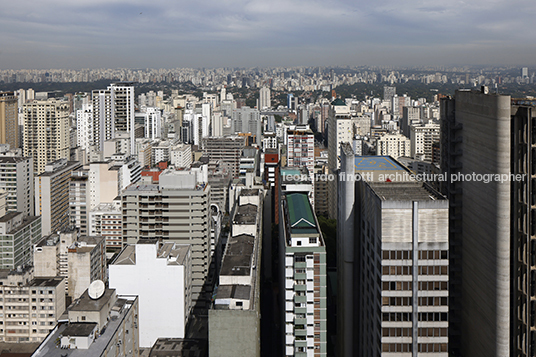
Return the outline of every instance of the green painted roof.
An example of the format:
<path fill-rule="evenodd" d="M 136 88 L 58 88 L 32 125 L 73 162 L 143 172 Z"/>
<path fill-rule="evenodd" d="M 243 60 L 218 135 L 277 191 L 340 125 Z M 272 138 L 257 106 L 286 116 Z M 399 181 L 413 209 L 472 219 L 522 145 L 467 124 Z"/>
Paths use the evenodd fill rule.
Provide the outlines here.
<path fill-rule="evenodd" d="M 288 193 L 286 196 L 288 205 L 289 217 L 292 233 L 309 233 L 318 232 L 311 205 L 308 199 L 307 194 L 303 193 Z"/>
<path fill-rule="evenodd" d="M 336 106 L 343 106 L 347 104 L 342 100 L 340 98 L 336 98 L 336 99 L 332 101 L 331 105 Z"/>
<path fill-rule="evenodd" d="M 295 175 L 300 175 L 301 173 L 302 172 L 298 169 L 294 168 L 281 168 L 280 171 L 282 176 L 288 175 L 286 176 Z"/>

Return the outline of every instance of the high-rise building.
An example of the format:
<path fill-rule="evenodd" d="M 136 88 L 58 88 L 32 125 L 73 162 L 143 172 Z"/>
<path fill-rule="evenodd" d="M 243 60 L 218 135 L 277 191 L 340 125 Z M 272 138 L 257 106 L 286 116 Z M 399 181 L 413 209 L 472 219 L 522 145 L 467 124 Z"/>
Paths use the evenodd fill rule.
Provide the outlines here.
<path fill-rule="evenodd" d="M 30 216 L 34 215 L 34 193 L 33 158 L 27 157 L 0 155 L 0 187 L 7 191 L 6 206 L 6 211 L 17 212 L 22 212 L 25 216 Z"/>
<path fill-rule="evenodd" d="M 16 269 L 22 265 L 32 264 L 32 257 L 33 245 L 37 243 L 41 238 L 41 217 L 37 216 L 25 216 L 19 212 L 9 212 L 0 218 L 0 238 L 2 241 L 2 253 L 0 259 L 0 269 Z"/>
<path fill-rule="evenodd" d="M 349 143 L 341 146 L 341 168 L 340 172 L 337 238 L 338 292 L 338 331 L 340 356 L 364 356 L 421 355 L 448 356 L 449 272 L 448 201 L 428 184 L 412 180 L 410 172 L 390 157 L 356 157 Z"/>
<path fill-rule="evenodd" d="M 151 184 L 144 185 L 138 184 L 132 184 L 121 193 L 123 214 L 122 218 L 123 230 L 123 243 L 135 244 L 139 239 L 144 239 L 161 237 L 180 244 L 191 244 L 192 264 L 192 297 L 195 303 L 205 298 L 202 294 L 204 285 L 206 281 L 210 264 L 210 185 L 197 183 L 195 173 L 187 171 L 176 171 L 169 169 L 159 174 L 159 185 Z"/>
<path fill-rule="evenodd" d="M 81 163 L 74 161 L 67 161 L 67 159 L 60 159 L 45 166 L 44 171 L 40 175 L 35 177 L 35 211 L 36 215 L 41 215 L 42 221 L 42 232 L 43 236 L 59 231 L 71 225 L 69 216 L 70 210 L 69 193 L 69 189 L 71 181 L 71 172 L 81 167 Z"/>
<path fill-rule="evenodd" d="M 270 89 L 266 87 L 262 87 L 259 92 L 259 110 L 262 110 L 266 108 L 270 108 L 271 106 Z"/>
<path fill-rule="evenodd" d="M 135 155 L 135 130 L 134 93 L 134 88 L 133 83 L 127 82 L 112 83 L 106 90 L 95 90 L 92 92 L 93 110 L 93 125 L 94 145 L 98 145 L 100 151 L 104 150 L 104 142 L 116 137 L 116 132 L 124 132 L 129 134 L 131 153 Z"/>
<path fill-rule="evenodd" d="M 147 107 L 144 114 L 145 116 L 145 138 L 148 138 L 152 140 L 156 140 L 162 138 L 162 121 L 161 112 L 159 108 L 151 107 Z"/>
<path fill-rule="evenodd" d="M 34 174 L 39 175 L 45 171 L 45 165 L 60 159 L 68 159 L 70 156 L 69 133 L 69 104 L 67 101 L 52 99 L 46 100 L 35 100 L 23 105 L 24 125 L 24 132 L 23 153 L 25 157 L 32 157 L 34 166 Z"/>
<path fill-rule="evenodd" d="M 394 96 L 395 97 L 396 95 L 396 87 L 384 86 L 383 96 L 383 100 L 391 102 Z"/>
<path fill-rule="evenodd" d="M 18 115 L 18 99 L 14 92 L 0 92 L 0 143 L 4 143 L 9 144 L 12 149 L 19 148 L 19 138 Z"/>
<path fill-rule="evenodd" d="M 209 137 L 203 138 L 202 145 L 203 143 L 203 154 L 209 157 L 209 161 L 220 161 L 220 166 L 225 172 L 230 174 L 234 177 L 239 177 L 239 166 L 240 158 L 245 147 L 246 142 L 246 138 L 241 136 L 228 136 L 226 137 Z"/>
<path fill-rule="evenodd" d="M 411 151 L 411 144 L 410 140 L 405 136 L 401 134 L 386 134 L 376 139 L 376 154 L 382 156 L 391 156 L 395 158 L 406 156 L 409 156 Z"/>
<path fill-rule="evenodd" d="M 512 158 L 513 173 L 524 176 L 522 180 L 513 180 L 512 185 L 513 196 L 512 201 L 512 255 L 512 299 L 513 303 L 512 316 L 512 352 L 511 356 L 520 357 L 536 356 L 536 332 L 534 328 L 536 324 L 536 242 L 534 238 L 536 234 L 536 211 L 534 207 L 536 203 L 536 180 L 534 176 L 536 166 L 534 162 L 536 147 L 536 103 L 521 99 L 512 101 L 511 115 L 512 121 Z"/>
<path fill-rule="evenodd" d="M 76 128 L 77 136 L 77 145 L 80 149 L 85 150 L 86 158 L 89 153 L 91 146 L 95 150 L 101 150 L 98 132 L 99 128 L 95 124 L 93 113 L 93 105 L 84 103 L 79 110 L 76 111 L 77 124 Z"/>
<path fill-rule="evenodd" d="M 232 117 L 232 123 L 233 133 L 249 134 L 255 139 L 255 143 L 260 146 L 262 141 L 261 134 L 262 128 L 262 124 L 259 110 L 257 109 L 244 106 L 239 109 L 233 110 Z"/>
<path fill-rule="evenodd" d="M 70 225 L 78 227 L 81 235 L 88 235 L 88 214 L 90 209 L 89 204 L 89 188 L 88 179 L 89 173 L 87 169 L 80 168 L 71 172 L 71 178 L 69 186 L 69 211 Z"/>
<path fill-rule="evenodd" d="M 280 280 L 284 287 L 282 306 L 284 306 L 284 318 L 283 339 L 285 356 L 327 356 L 327 290 L 326 249 L 319 225 L 306 193 L 285 193 L 282 197 L 280 205 L 279 245 L 280 249 L 279 255 L 281 264 L 280 269 Z"/>
<path fill-rule="evenodd" d="M 441 100 L 441 169 L 449 178 L 470 177 L 475 174 L 484 175 L 502 175 L 506 180 L 491 179 L 486 183 L 481 180 L 446 180 L 443 190 L 450 201 L 449 241 L 450 245 L 450 335 L 451 351 L 466 356 L 511 356 L 514 340 L 512 324 L 513 316 L 523 307 L 527 312 L 531 307 L 512 298 L 512 282 L 526 275 L 519 270 L 520 266 L 513 259 L 514 248 L 511 237 L 513 224 L 518 227 L 517 220 L 522 218 L 516 201 L 516 211 L 512 211 L 512 197 L 521 198 L 519 192 L 514 192 L 509 174 L 514 170 L 520 170 L 519 161 L 512 161 L 512 138 L 520 133 L 512 134 L 511 109 L 511 96 L 491 94 L 483 87 L 481 92 L 466 90 L 458 90 L 453 98 L 446 98 Z M 530 340 L 531 333 L 525 333 L 524 341 Z M 525 220 L 524 233 L 531 229 Z M 530 202 L 530 196 L 523 196 L 524 202 Z M 525 152 L 530 153 L 530 148 L 524 143 Z M 515 147 L 517 159 L 521 147 Z M 531 163 L 527 155 L 524 162 Z M 526 285 L 522 291 L 530 291 Z"/>
<path fill-rule="evenodd" d="M 340 143 L 345 142 L 352 142 L 354 136 L 353 129 L 353 125 L 349 107 L 340 99 L 336 99 L 331 103 L 331 107 L 329 113 L 328 124 L 328 175 L 335 175 L 340 166 L 339 160 L 340 152 Z M 337 218 L 337 180 L 330 180 L 328 186 L 329 196 L 328 194 L 329 217 L 333 219 Z"/>
<path fill-rule="evenodd" d="M 418 124 L 410 126 L 411 154 L 411 157 L 432 163 L 433 149 L 433 144 L 440 141 L 440 124 L 437 122 L 430 121 L 424 125 Z"/>
<path fill-rule="evenodd" d="M 415 107 L 405 106 L 402 111 L 402 115 L 400 119 L 400 133 L 404 135 L 409 138 L 410 136 L 410 126 L 416 124 L 420 123 L 421 119 L 421 107 Z"/>
<path fill-rule="evenodd" d="M 105 90 L 94 90 L 92 93 L 92 106 L 93 130 L 86 130 L 92 132 L 93 136 L 93 140 L 91 140 L 100 152 L 104 149 L 104 142 L 113 138 L 114 137 L 113 102 L 111 90 L 107 89 Z"/>
<path fill-rule="evenodd" d="M 107 88 L 110 90 L 112 97 L 112 110 L 114 122 L 113 123 L 114 132 L 119 131 L 126 132 L 130 134 L 131 155 L 135 155 L 135 133 L 134 129 L 135 123 L 134 96 L 134 85 L 130 82 L 119 82 L 117 83 L 113 83 Z"/>

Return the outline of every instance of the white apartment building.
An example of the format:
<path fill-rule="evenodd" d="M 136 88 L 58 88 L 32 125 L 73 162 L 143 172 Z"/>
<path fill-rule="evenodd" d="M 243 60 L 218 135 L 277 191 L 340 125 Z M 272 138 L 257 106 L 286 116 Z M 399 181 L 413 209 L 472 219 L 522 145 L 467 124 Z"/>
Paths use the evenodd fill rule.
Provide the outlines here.
<path fill-rule="evenodd" d="M 102 236 L 105 240 L 106 249 L 122 249 L 123 245 L 122 238 L 122 220 L 121 203 L 119 199 L 110 203 L 101 203 L 89 211 L 89 219 L 88 230 L 90 236 Z"/>
<path fill-rule="evenodd" d="M 175 146 L 170 150 L 170 164 L 178 168 L 189 168 L 192 163 L 192 155 L 191 146 L 187 144 L 179 144 Z"/>
<path fill-rule="evenodd" d="M 147 107 L 145 110 L 145 137 L 152 140 L 156 140 L 161 138 L 162 134 L 162 119 L 161 112 L 159 108 L 151 107 Z"/>
<path fill-rule="evenodd" d="M 409 156 L 411 151 L 411 141 L 405 136 L 401 134 L 395 133 L 397 134 L 386 134 L 376 139 L 376 154 L 380 156 L 391 156 L 397 158 L 403 156 Z"/>
<path fill-rule="evenodd" d="M 432 162 L 432 143 L 440 141 L 440 124 L 437 122 L 430 121 L 423 125 L 416 125 L 410 126 L 411 153 L 411 157 L 425 161 Z"/>
<path fill-rule="evenodd" d="M 192 293 L 191 289 L 192 279 L 190 245 L 180 245 L 173 242 L 152 239 L 147 240 L 140 240 L 137 244 L 126 246 L 121 253 L 109 266 L 109 286 L 115 289 L 120 294 L 137 295 L 140 301 L 139 314 L 140 347 L 150 348 L 159 337 L 178 338 L 185 338 L 187 325 L 192 308 Z"/>
<path fill-rule="evenodd" d="M 326 253 L 324 241 L 315 215 L 306 193 L 285 193 L 281 200 L 280 207 L 279 254 L 281 263 L 280 274 L 285 289 L 282 302 L 285 327 L 283 334 L 284 356 L 327 356 L 327 296 Z"/>

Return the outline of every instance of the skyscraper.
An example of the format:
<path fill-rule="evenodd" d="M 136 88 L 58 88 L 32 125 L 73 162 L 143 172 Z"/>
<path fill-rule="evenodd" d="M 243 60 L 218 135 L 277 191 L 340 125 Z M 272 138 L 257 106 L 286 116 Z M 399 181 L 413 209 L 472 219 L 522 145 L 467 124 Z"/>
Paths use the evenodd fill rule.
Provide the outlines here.
<path fill-rule="evenodd" d="M 0 92 L 0 143 L 6 143 L 10 145 L 10 148 L 14 149 L 19 147 L 18 113 L 18 100 L 14 92 Z"/>
<path fill-rule="evenodd" d="M 33 157 L 34 169 L 34 173 L 38 175 L 44 172 L 46 164 L 63 158 L 68 159 L 70 155 L 69 134 L 69 105 L 67 101 L 52 99 L 46 100 L 35 100 L 23 105 L 24 125 L 24 140 L 23 145 L 24 157 Z"/>
<path fill-rule="evenodd" d="M 210 188 L 208 184 L 201 185 L 197 184 L 195 174 L 187 171 L 176 171 L 169 169 L 160 174 L 158 186 L 154 184 L 142 185 L 134 184 L 127 187 L 121 195 L 123 210 L 123 237 L 124 243 L 134 244 L 140 239 L 157 238 L 161 237 L 177 243 L 191 244 L 192 264 L 192 299 L 196 302 L 207 303 L 203 288 L 207 278 L 211 259 L 210 252 L 210 217 L 208 213 L 210 205 Z"/>
<path fill-rule="evenodd" d="M 306 193 L 293 192 L 284 194 L 280 203 L 280 222 L 279 237 L 281 282 L 284 282 L 285 290 L 282 303 L 284 307 L 284 323 L 283 338 L 285 356 L 309 355 L 314 356 L 327 356 L 327 289 L 326 254 L 324 240 L 315 215 Z"/>
<path fill-rule="evenodd" d="M 92 145 L 95 145 L 97 150 L 102 151 L 104 148 L 104 142 L 113 138 L 114 132 L 113 114 L 112 95 L 110 89 L 104 90 L 94 90 L 92 93 L 92 121 L 92 130 L 85 130 L 89 133 L 91 133 Z"/>
<path fill-rule="evenodd" d="M 130 141 L 131 153 L 135 155 L 135 136 L 134 85 L 130 82 L 113 83 L 105 90 L 94 90 L 92 94 L 93 106 L 93 116 L 94 120 L 93 127 L 94 138 L 95 145 L 99 145 L 99 150 L 103 150 L 104 141 L 114 138 L 116 132 L 120 131 L 129 133 Z"/>
<path fill-rule="evenodd" d="M 448 201 L 428 184 L 412 180 L 408 171 L 392 158 L 376 156 L 371 157 L 355 156 L 349 143 L 342 143 L 341 148 L 341 168 L 340 172 L 337 238 L 338 292 L 338 320 L 339 356 L 415 356 L 430 352 L 435 356 L 448 357 L 449 305 L 449 282 Z"/>
<path fill-rule="evenodd" d="M 511 354 L 512 332 L 512 314 L 517 308 L 512 306 L 511 289 L 512 280 L 518 278 L 513 276 L 511 231 L 512 223 L 518 218 L 512 215 L 512 195 L 517 195 L 512 189 L 509 175 L 512 170 L 512 148 L 511 101 L 510 96 L 491 94 L 483 87 L 481 92 L 466 90 L 457 90 L 454 98 L 446 98 L 441 100 L 441 136 L 442 140 L 441 165 L 448 178 L 457 177 L 470 177 L 474 174 L 506 175 L 506 180 L 492 180 L 487 183 L 475 180 L 448 180 L 442 189 L 449 199 L 450 207 L 449 235 L 450 249 L 450 303 L 451 351 L 466 356 L 507 356 Z"/>
<path fill-rule="evenodd" d="M 259 92 L 259 107 L 258 109 L 260 110 L 271 107 L 270 89 L 266 87 L 262 87 Z"/>
<path fill-rule="evenodd" d="M 340 152 L 340 142 L 352 142 L 354 134 L 353 133 L 353 124 L 350 112 L 350 108 L 340 99 L 336 99 L 331 104 L 328 121 L 328 174 L 336 174 L 336 170 L 338 170 L 340 166 L 339 160 Z M 337 180 L 329 180 L 328 185 L 328 189 L 329 193 L 328 198 L 328 209 L 329 217 L 333 219 L 337 218 Z"/>

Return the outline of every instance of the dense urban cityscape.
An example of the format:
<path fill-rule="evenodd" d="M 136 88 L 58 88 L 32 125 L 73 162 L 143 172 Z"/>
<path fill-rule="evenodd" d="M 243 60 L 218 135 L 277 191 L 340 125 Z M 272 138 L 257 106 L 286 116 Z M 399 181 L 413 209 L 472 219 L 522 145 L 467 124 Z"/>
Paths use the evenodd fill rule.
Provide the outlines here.
<path fill-rule="evenodd" d="M 168 356 L 536 356 L 536 97 L 535 67 L 466 67 L 327 67 L 167 69 L 0 70 L 0 297 L 0 356 Z"/>

